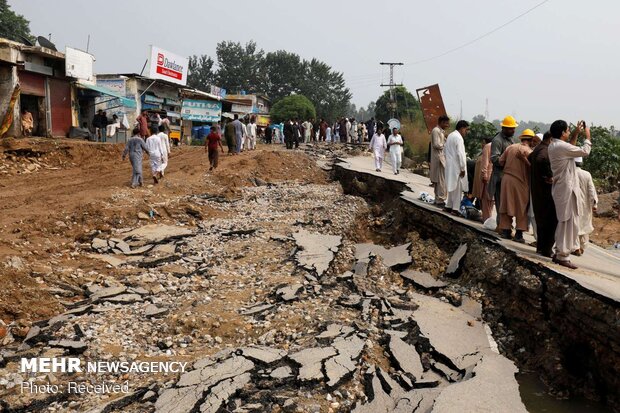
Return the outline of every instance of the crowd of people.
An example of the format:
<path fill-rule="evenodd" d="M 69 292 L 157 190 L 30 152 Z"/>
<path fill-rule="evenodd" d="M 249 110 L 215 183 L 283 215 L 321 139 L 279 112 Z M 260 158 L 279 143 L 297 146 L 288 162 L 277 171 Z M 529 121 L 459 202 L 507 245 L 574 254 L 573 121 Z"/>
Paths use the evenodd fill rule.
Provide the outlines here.
<path fill-rule="evenodd" d="M 532 226 L 538 253 L 565 267 L 577 268 L 570 260 L 570 254 L 581 255 L 586 250 L 592 228 L 592 212 L 596 210 L 598 200 L 591 175 L 581 168 L 583 158 L 589 155 L 591 148 L 590 130 L 582 121 L 571 131 L 566 121 L 556 120 L 544 135 L 525 129 L 515 141 L 515 132 L 518 125 L 513 116 L 506 116 L 501 123 L 501 131 L 494 136 L 485 137 L 481 143 L 481 151 L 471 174 L 469 170 L 464 140 L 469 131 L 469 122 L 462 120 L 457 122 L 454 130 L 446 136 L 451 120 L 446 116 L 440 116 L 431 134 L 430 155 L 430 178 L 434 191 L 434 204 L 450 214 L 478 219 L 488 227 L 496 229 L 502 237 L 521 243 L 525 242 L 523 235 Z M 388 152 L 393 173 L 398 175 L 402 164 L 404 141 L 397 128 L 388 129 L 373 119 L 367 122 L 357 122 L 353 119 L 343 118 L 332 124 L 322 119 L 315 123 L 312 119 L 301 122 L 291 118 L 280 128 L 271 125 L 263 129 L 259 128 L 253 116 L 243 119 L 234 114 L 234 120 L 225 122 L 222 133 L 230 156 L 256 149 L 257 139 L 263 136 L 265 143 L 284 143 L 287 149 L 297 148 L 300 142 L 323 142 L 364 143 L 371 136 L 369 146 L 374 158 L 376 171 L 381 171 L 386 152 Z M 152 123 L 144 114 L 139 116 L 131 138 L 127 142 L 122 158 L 129 156 L 133 168 L 132 187 L 142 186 L 142 153 L 148 154 L 154 183 L 164 178 L 170 152 L 170 144 L 165 123 Z M 218 167 L 220 152 L 224 152 L 220 123 L 212 126 L 205 140 L 205 151 L 209 155 L 210 171 Z M 576 145 L 580 135 L 584 138 L 583 145 Z M 497 216 L 492 219 L 493 207 Z"/>
<path fill-rule="evenodd" d="M 503 238 L 525 243 L 523 235 L 532 224 L 538 254 L 551 258 L 558 264 L 572 269 L 577 268 L 570 260 L 570 255 L 582 255 L 587 247 L 589 235 L 593 230 L 591 213 L 596 210 L 598 200 L 591 175 L 581 168 L 583 158 L 589 155 L 591 148 L 590 130 L 582 120 L 571 132 L 566 121 L 556 120 L 545 134 L 536 134 L 531 130 L 525 129 L 515 143 L 514 135 L 518 124 L 512 116 L 505 117 L 501 123 L 501 130 L 495 137 L 487 137 L 483 140 L 481 153 L 475 164 L 473 182 L 469 181 L 464 139 L 469 131 L 469 123 L 462 120 L 457 123 L 454 131 L 445 136 L 451 120 L 446 116 L 441 116 L 431 134 L 430 179 L 434 189 L 434 201 L 435 205 L 454 215 L 463 216 L 463 206 L 477 204 L 481 210 L 480 220 L 490 227 L 496 228 Z M 580 135 L 584 138 L 583 145 L 576 144 Z M 491 218 L 494 206 L 496 213 L 495 219 Z"/>

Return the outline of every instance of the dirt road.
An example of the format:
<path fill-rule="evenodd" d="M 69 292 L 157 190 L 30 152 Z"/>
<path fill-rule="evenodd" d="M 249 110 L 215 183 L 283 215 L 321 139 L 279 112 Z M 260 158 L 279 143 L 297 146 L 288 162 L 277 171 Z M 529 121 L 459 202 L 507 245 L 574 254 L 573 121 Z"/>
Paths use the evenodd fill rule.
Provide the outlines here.
<path fill-rule="evenodd" d="M 208 174 L 208 158 L 202 147 L 177 147 L 173 149 L 165 179 L 158 185 L 151 185 L 148 160 L 144 161 L 145 187 L 133 190 L 129 186 L 131 168 L 128 160 L 121 161 L 123 145 L 95 144 L 81 141 L 42 139 L 4 140 L 0 148 L 0 265 L 3 269 L 0 278 L 4 293 L 0 296 L 0 319 L 7 323 L 20 319 L 27 326 L 32 321 L 50 316 L 62 310 L 54 283 L 78 284 L 68 276 L 71 268 L 92 269 L 93 263 L 90 258 L 68 254 L 76 244 L 92 237 L 95 232 L 109 233 L 111 229 L 137 226 L 139 212 L 155 211 L 157 222 L 184 221 L 190 226 L 196 224 L 196 218 L 205 218 L 217 213 L 208 208 L 187 204 L 186 197 L 196 193 L 233 196 L 239 187 L 254 185 L 249 178 L 258 178 L 266 181 L 295 180 L 302 182 L 326 182 L 326 176 L 309 160 L 301 155 L 281 151 L 279 146 L 266 146 L 257 151 L 232 157 L 222 155 L 219 170 Z"/>

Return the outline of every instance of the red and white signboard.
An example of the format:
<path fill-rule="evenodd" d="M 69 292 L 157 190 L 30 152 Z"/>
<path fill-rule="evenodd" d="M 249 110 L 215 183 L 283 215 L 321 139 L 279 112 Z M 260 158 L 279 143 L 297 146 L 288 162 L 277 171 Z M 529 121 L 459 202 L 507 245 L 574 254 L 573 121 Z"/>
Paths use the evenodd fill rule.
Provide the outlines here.
<path fill-rule="evenodd" d="M 187 82 L 188 64 L 188 59 L 175 54 L 155 46 L 151 46 L 149 62 L 149 77 L 153 79 L 160 79 L 176 83 L 185 86 Z"/>

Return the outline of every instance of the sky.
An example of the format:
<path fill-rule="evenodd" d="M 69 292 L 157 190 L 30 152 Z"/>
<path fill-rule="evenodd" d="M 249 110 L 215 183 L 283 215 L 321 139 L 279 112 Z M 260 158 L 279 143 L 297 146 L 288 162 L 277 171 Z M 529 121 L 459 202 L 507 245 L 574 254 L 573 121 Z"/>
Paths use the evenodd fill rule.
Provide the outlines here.
<path fill-rule="evenodd" d="M 521 120 L 548 122 L 561 118 L 575 123 L 581 119 L 599 125 L 620 127 L 620 56 L 616 42 L 620 40 L 620 0 L 550 0 L 523 17 L 470 45 L 436 59 L 416 64 L 464 44 L 508 22 L 544 0 L 453 0 L 433 1 L 411 0 L 315 0 L 310 2 L 293 0 L 234 1 L 192 0 L 150 0 L 146 2 L 131 0 L 111 0 L 95 3 L 78 0 L 8 0 L 13 10 L 30 20 L 32 34 L 50 36 L 61 52 L 66 45 L 84 50 L 90 34 L 90 52 L 96 56 L 95 69 L 97 73 L 139 73 L 148 55 L 149 45 L 153 44 L 183 56 L 198 54 L 215 55 L 216 44 L 224 39 L 245 43 L 253 39 L 265 51 L 287 50 L 307 59 L 318 58 L 343 73 L 353 96 L 352 101 L 359 107 L 376 100 L 384 90 L 378 85 L 389 82 L 389 70 L 379 65 L 381 61 L 404 62 L 404 66 L 395 67 L 394 81 L 403 84 L 415 94 L 415 89 L 439 83 L 448 114 L 457 117 L 461 110 L 465 120 L 484 113 L 487 99 L 490 119 L 512 115 Z"/>

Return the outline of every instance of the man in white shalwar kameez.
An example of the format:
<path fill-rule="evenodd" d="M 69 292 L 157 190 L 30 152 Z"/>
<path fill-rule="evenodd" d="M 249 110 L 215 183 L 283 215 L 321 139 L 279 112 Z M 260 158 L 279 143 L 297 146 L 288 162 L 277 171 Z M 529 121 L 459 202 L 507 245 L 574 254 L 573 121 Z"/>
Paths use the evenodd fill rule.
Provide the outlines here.
<path fill-rule="evenodd" d="M 164 150 L 162 146 L 161 138 L 156 134 L 152 134 L 145 142 L 149 154 L 153 179 L 155 184 L 157 184 L 158 180 L 161 176 L 161 167 Z"/>
<path fill-rule="evenodd" d="M 390 158 L 394 174 L 399 174 L 399 169 L 401 168 L 402 162 L 403 144 L 404 146 L 403 140 L 401 136 L 398 132 L 398 128 L 393 128 L 392 133 L 389 137 L 387 141 L 388 149 L 389 147 Z"/>
<path fill-rule="evenodd" d="M 383 160 L 384 159 L 385 151 L 387 148 L 387 143 L 384 135 L 380 132 L 375 133 L 372 138 L 369 145 L 370 149 L 373 153 L 374 158 L 375 162 L 375 167 L 377 172 L 381 172 Z"/>
<path fill-rule="evenodd" d="M 591 148 L 590 128 L 585 128 L 586 139 L 582 147 L 575 146 L 578 135 L 583 131 L 581 123 L 570 135 L 568 124 L 562 120 L 557 120 L 550 127 L 552 139 L 548 149 L 548 154 L 553 177 L 552 194 L 555 206 L 558 223 L 555 233 L 555 254 L 552 261 L 568 268 L 574 269 L 578 267 L 571 263 L 569 257 L 572 252 L 579 249 L 579 217 L 583 214 L 582 205 L 583 194 L 579 186 L 575 162 L 575 158 L 589 156 Z"/>
<path fill-rule="evenodd" d="M 582 157 L 576 158 L 577 174 L 580 188 L 582 192 L 582 203 L 581 208 L 583 212 L 579 219 L 579 232 L 578 230 L 580 249 L 574 254 L 579 255 L 583 254 L 589 242 L 589 236 L 594 230 L 592 223 L 593 212 L 597 211 L 598 197 L 591 174 L 587 171 L 582 169 Z"/>
<path fill-rule="evenodd" d="M 463 193 L 469 186 L 467 174 L 467 168 L 466 155 L 464 143 L 464 138 L 467 134 L 469 129 L 469 123 L 461 119 L 456 126 L 456 130 L 448 135 L 444 147 L 445 163 L 445 183 L 448 194 L 445 206 L 445 211 L 459 216 L 459 212 Z"/>
<path fill-rule="evenodd" d="M 170 156 L 170 143 L 168 135 L 165 132 L 165 125 L 161 124 L 158 128 L 159 132 L 158 135 L 160 138 L 162 144 L 163 154 L 162 158 L 162 162 L 160 166 L 161 177 L 163 178 L 166 167 L 167 169 L 169 154 Z"/>

